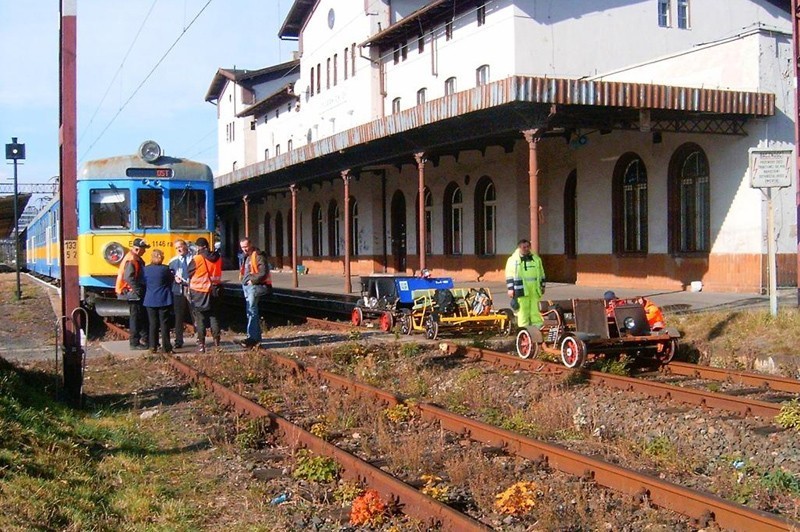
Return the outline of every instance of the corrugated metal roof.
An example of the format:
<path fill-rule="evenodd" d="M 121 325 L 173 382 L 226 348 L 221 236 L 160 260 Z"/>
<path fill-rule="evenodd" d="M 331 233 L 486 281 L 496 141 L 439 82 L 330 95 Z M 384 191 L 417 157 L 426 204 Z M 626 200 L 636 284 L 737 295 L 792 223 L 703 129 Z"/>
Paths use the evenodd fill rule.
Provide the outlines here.
<path fill-rule="evenodd" d="M 236 115 L 237 117 L 241 117 L 261 114 L 287 102 L 299 100 L 299 96 L 293 93 L 294 83 L 289 83 Z"/>
<path fill-rule="evenodd" d="M 212 101 L 218 99 L 227 81 L 233 81 L 243 86 L 250 88 L 254 85 L 261 82 L 266 79 L 277 78 L 279 73 L 283 77 L 285 71 L 290 71 L 298 67 L 301 61 L 297 60 L 290 61 L 255 70 L 239 69 L 231 69 L 219 68 L 213 78 L 205 97 L 205 101 Z"/>
<path fill-rule="evenodd" d="M 534 104 L 538 107 L 557 105 L 589 107 L 596 110 L 645 109 L 656 111 L 670 111 L 693 116 L 772 116 L 775 112 L 775 94 L 622 82 L 515 76 L 479 87 L 434 100 L 407 110 L 347 130 L 283 154 L 216 177 L 214 186 L 221 188 L 296 165 L 382 139 L 488 109 L 498 109 L 504 106 Z M 422 151 L 426 145 L 410 147 Z M 537 122 L 537 127 L 545 126 L 545 122 Z"/>

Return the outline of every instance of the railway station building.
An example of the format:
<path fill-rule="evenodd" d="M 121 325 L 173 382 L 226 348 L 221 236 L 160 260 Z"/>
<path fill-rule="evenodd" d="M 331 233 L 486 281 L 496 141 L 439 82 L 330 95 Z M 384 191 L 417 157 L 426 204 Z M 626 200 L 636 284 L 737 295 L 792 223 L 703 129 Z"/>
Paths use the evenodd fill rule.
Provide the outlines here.
<path fill-rule="evenodd" d="M 679 290 L 699 280 L 707 290 L 757 292 L 767 285 L 767 208 L 763 192 L 750 186 L 749 149 L 755 148 L 793 149 L 795 108 L 789 0 L 598 0 L 590 2 L 547 0 L 294 0 L 278 37 L 298 42 L 295 60 L 255 70 L 218 69 L 205 96 L 218 112 L 219 166 L 215 182 L 224 250 L 233 259 L 240 238 L 248 234 L 279 268 L 292 268 L 293 260 L 315 274 L 431 271 L 463 281 L 501 280 L 506 259 L 520 238 L 529 237 L 543 259 L 549 280 L 589 285 Z M 779 286 L 797 285 L 797 216 L 794 184 L 773 191 Z"/>

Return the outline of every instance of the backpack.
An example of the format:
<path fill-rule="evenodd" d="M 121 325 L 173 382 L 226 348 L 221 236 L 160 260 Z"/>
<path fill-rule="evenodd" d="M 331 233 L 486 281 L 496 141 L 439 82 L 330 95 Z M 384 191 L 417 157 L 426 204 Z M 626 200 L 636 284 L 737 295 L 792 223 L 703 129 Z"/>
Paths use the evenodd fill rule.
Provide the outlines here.
<path fill-rule="evenodd" d="M 449 289 L 435 289 L 433 301 L 436 308 L 442 313 L 452 313 L 455 309 L 455 299 L 452 293 Z"/>
<path fill-rule="evenodd" d="M 492 301 L 484 288 L 480 288 L 475 295 L 474 300 L 472 306 L 472 310 L 474 315 L 487 315 L 491 311 L 492 305 Z"/>

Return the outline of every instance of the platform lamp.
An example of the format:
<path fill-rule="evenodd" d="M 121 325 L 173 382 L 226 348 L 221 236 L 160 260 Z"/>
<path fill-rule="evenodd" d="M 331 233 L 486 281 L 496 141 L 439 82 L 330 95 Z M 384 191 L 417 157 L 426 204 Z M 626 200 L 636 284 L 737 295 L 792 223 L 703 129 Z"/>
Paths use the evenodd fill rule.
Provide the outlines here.
<path fill-rule="evenodd" d="M 25 159 L 25 144 L 18 143 L 18 137 L 12 137 L 12 142 L 6 145 L 6 159 L 13 161 L 14 170 L 13 179 L 13 187 L 14 203 L 13 207 L 14 225 L 14 242 L 16 273 L 16 296 L 17 300 L 21 300 L 20 269 L 19 227 L 18 210 L 18 188 L 17 173 L 18 161 Z"/>

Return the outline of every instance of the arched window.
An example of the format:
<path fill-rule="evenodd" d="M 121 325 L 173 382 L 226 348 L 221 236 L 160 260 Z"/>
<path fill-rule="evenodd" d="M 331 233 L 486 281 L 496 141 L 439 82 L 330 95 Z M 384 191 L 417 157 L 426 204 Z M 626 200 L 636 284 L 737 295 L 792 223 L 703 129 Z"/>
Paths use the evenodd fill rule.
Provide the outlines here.
<path fill-rule="evenodd" d="M 481 177 L 476 185 L 475 196 L 475 246 L 476 254 L 481 255 L 494 255 L 496 252 L 496 227 L 497 223 L 496 200 L 496 190 L 491 179 L 487 176 Z"/>
<path fill-rule="evenodd" d="M 444 236 L 444 254 L 459 255 L 463 253 L 463 200 L 461 190 L 455 182 L 451 182 L 445 189 L 444 200 L 443 232 Z"/>
<path fill-rule="evenodd" d="M 272 256 L 271 245 L 272 240 L 271 235 L 271 217 L 268 211 L 264 216 L 264 251 L 268 254 L 266 255 Z"/>
<path fill-rule="evenodd" d="M 340 248 L 341 225 L 340 222 L 340 211 L 336 200 L 331 200 L 329 204 L 328 213 L 328 256 L 333 257 L 341 255 Z"/>
<path fill-rule="evenodd" d="M 564 205 L 563 209 L 564 215 L 564 253 L 569 258 L 575 258 L 577 255 L 576 243 L 577 197 L 577 170 L 572 170 L 567 178 L 564 189 Z"/>
<path fill-rule="evenodd" d="M 322 256 L 323 230 L 323 224 L 321 207 L 319 203 L 315 203 L 312 209 L 312 254 L 314 257 L 318 257 Z"/>
<path fill-rule="evenodd" d="M 620 254 L 642 254 L 648 252 L 648 239 L 647 174 L 645 166 L 642 160 L 637 154 L 630 152 L 621 156 L 615 167 L 614 174 L 613 197 L 613 232 L 614 252 Z"/>
<path fill-rule="evenodd" d="M 426 186 L 424 190 L 425 226 L 425 247 L 426 255 L 432 255 L 432 212 L 433 204 L 432 195 L 430 189 Z M 417 193 L 415 205 L 416 206 L 415 211 L 416 214 L 415 221 L 417 228 L 417 241 L 418 245 L 417 249 L 417 253 L 419 256 L 419 243 L 421 240 L 421 235 L 419 225 L 419 197 Z"/>
<path fill-rule="evenodd" d="M 692 142 L 679 147 L 672 156 L 669 166 L 668 217 L 670 236 L 669 251 L 674 254 L 691 253 L 708 253 L 710 249 L 710 174 L 708 160 L 702 148 Z"/>
<path fill-rule="evenodd" d="M 451 77 L 446 79 L 444 84 L 444 88 L 445 96 L 451 95 L 456 92 L 456 77 Z"/>
<path fill-rule="evenodd" d="M 351 255 L 356 257 L 360 253 L 359 230 L 359 216 L 357 200 L 351 196 L 349 200 L 350 218 L 351 244 Z"/>
<path fill-rule="evenodd" d="M 276 264 L 279 268 L 283 267 L 284 248 L 283 231 L 283 214 L 279 211 L 276 212 L 274 221 L 275 227 L 275 258 Z M 291 217 L 290 215 L 287 225 L 291 225 Z"/>

